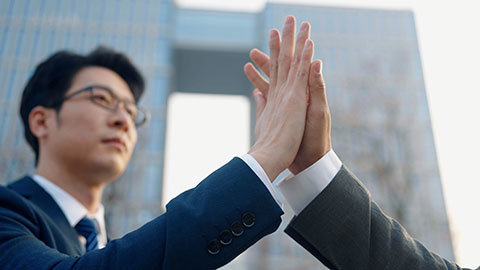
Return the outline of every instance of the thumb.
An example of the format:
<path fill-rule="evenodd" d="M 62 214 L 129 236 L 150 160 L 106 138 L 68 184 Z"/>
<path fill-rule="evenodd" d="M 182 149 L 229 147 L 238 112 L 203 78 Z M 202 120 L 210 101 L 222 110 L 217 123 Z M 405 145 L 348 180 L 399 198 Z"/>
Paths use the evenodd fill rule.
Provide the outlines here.
<path fill-rule="evenodd" d="M 313 104 L 319 105 L 317 104 L 327 105 L 326 90 L 325 83 L 323 79 L 322 70 L 322 62 L 319 60 L 315 60 L 312 64 L 312 69 L 311 67 L 309 77 L 310 101 L 310 105 Z"/>
<path fill-rule="evenodd" d="M 262 93 L 261 92 L 261 91 L 256 88 L 253 92 L 253 96 L 255 100 L 257 105 L 256 110 L 256 119 L 258 120 L 262 113 L 265 107 L 266 103 L 266 99 Z"/>

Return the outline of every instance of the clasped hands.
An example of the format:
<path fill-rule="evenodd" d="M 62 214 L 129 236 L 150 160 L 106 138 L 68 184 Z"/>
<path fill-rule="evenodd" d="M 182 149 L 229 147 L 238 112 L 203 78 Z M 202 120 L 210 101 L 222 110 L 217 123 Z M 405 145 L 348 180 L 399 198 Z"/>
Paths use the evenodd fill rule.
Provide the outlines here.
<path fill-rule="evenodd" d="M 294 175 L 299 173 L 317 161 L 331 149 L 331 138 L 330 134 L 331 124 L 330 114 L 327 101 L 325 85 L 322 74 L 322 63 L 319 59 L 312 62 L 314 51 L 313 41 L 309 39 L 310 33 L 310 24 L 306 22 L 302 23 L 295 43 L 296 22 L 294 16 L 287 16 L 281 35 L 277 29 L 271 30 L 269 43 L 270 57 L 255 48 L 250 53 L 251 60 L 269 77 L 269 81 L 263 77 L 260 73 L 251 63 L 247 63 L 244 68 L 245 74 L 256 88 L 253 92 L 257 105 L 256 112 L 255 143 L 248 153 L 255 158 L 265 171 L 272 182 L 287 167 Z"/>

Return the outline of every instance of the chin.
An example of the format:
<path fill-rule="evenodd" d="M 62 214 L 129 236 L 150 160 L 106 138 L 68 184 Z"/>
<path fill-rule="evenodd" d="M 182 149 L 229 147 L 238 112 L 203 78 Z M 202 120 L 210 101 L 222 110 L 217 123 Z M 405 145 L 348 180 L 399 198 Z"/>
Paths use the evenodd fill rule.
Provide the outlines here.
<path fill-rule="evenodd" d="M 95 167 L 97 168 L 98 172 L 100 172 L 105 175 L 104 176 L 103 178 L 110 182 L 115 180 L 123 174 L 127 166 L 128 162 L 127 162 L 123 159 L 121 157 L 117 157 L 115 158 L 106 158 L 99 160 L 96 161 Z"/>

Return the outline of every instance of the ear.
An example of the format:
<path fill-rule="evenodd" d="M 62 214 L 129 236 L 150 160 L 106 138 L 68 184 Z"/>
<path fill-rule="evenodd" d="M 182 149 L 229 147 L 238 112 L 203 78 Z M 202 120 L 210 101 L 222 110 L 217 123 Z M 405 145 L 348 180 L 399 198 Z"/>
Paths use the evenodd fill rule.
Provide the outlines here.
<path fill-rule="evenodd" d="M 34 136 L 36 136 L 39 141 L 42 138 L 46 138 L 51 131 L 54 121 L 51 121 L 53 117 L 55 117 L 54 109 L 44 107 L 40 106 L 37 106 L 30 112 L 28 121 L 30 129 Z"/>

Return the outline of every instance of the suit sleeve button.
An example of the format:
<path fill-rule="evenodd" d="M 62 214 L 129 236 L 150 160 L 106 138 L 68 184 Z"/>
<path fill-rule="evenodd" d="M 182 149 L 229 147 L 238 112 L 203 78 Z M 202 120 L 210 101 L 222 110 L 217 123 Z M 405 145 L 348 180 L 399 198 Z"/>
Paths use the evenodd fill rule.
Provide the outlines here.
<path fill-rule="evenodd" d="M 244 233 L 244 229 L 242 225 L 239 221 L 235 221 L 237 222 L 232 223 L 231 227 L 231 231 L 233 235 L 237 237 L 242 235 Z"/>
<path fill-rule="evenodd" d="M 224 245 L 229 245 L 232 241 L 232 239 L 233 237 L 231 232 L 227 230 L 225 230 L 220 233 L 220 243 Z"/>
<path fill-rule="evenodd" d="M 215 255 L 219 253 L 221 248 L 220 243 L 217 239 L 210 241 L 208 244 L 208 251 L 211 255 Z"/>
<path fill-rule="evenodd" d="M 247 212 L 242 217 L 242 221 L 243 225 L 247 228 L 254 226 L 255 222 L 255 218 L 254 214 Z"/>

